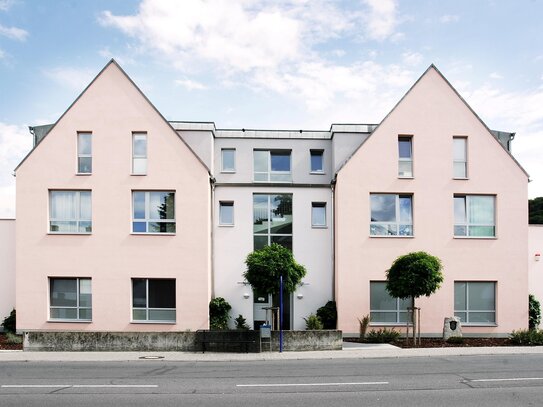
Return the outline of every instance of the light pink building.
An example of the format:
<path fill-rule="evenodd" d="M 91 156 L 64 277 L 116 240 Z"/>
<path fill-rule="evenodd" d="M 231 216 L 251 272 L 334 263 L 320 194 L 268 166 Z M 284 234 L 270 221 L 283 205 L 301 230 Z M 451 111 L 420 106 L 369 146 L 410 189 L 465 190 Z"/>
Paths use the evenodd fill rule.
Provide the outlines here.
<path fill-rule="evenodd" d="M 335 261 L 336 297 L 339 317 L 338 328 L 347 333 L 358 332 L 358 317 L 371 313 L 373 326 L 404 326 L 406 302 L 391 298 L 384 290 L 385 272 L 398 256 L 415 251 L 426 251 L 443 261 L 445 280 L 440 290 L 430 297 L 417 300 L 416 305 L 422 308 L 421 329 L 423 333 L 440 335 L 444 318 L 455 315 L 461 318 L 465 334 L 504 335 L 528 325 L 528 273 L 527 175 L 510 154 L 435 67 L 431 66 L 414 85 L 338 173 L 335 196 Z"/>
<path fill-rule="evenodd" d="M 17 330 L 22 331 L 173 331 L 194 330 L 208 327 L 208 304 L 211 288 L 210 199 L 209 172 L 199 159 L 115 62 L 111 61 L 68 109 L 16 170 L 17 184 L 16 260 L 17 264 Z"/>
<path fill-rule="evenodd" d="M 4 318 L 10 314 L 15 305 L 15 219 L 0 219 L 0 325 Z"/>

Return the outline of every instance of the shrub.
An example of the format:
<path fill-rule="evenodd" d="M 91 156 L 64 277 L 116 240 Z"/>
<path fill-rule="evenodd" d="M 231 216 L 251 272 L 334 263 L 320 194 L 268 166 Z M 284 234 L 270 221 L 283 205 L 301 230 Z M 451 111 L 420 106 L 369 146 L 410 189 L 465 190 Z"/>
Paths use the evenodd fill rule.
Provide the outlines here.
<path fill-rule="evenodd" d="M 210 329 L 219 330 L 224 330 L 228 329 L 228 322 L 230 318 L 229 313 L 232 307 L 223 297 L 218 297 L 211 300 L 209 304 L 210 325 Z"/>
<path fill-rule="evenodd" d="M 371 318 L 369 314 L 366 315 L 361 318 L 363 319 L 358 318 L 359 324 L 359 329 L 360 339 L 365 339 L 368 326 L 371 320 Z"/>
<path fill-rule="evenodd" d="M 464 342 L 464 338 L 460 336 L 452 336 L 447 339 L 446 342 L 450 344 L 463 344 Z"/>
<path fill-rule="evenodd" d="M 319 317 L 318 316 L 314 314 L 310 314 L 307 318 L 304 318 L 304 319 L 306 323 L 306 330 L 322 330 L 323 328 L 323 324 Z"/>
<path fill-rule="evenodd" d="M 23 341 L 22 336 L 13 334 L 14 333 L 8 332 L 6 334 L 6 343 L 11 344 L 21 344 Z"/>
<path fill-rule="evenodd" d="M 316 315 L 319 317 L 323 324 L 324 329 L 336 329 L 337 323 L 337 316 L 336 301 L 329 301 L 323 306 L 318 309 Z"/>
<path fill-rule="evenodd" d="M 249 330 L 250 328 L 246 321 L 246 320 L 240 313 L 237 318 L 235 320 L 235 328 L 238 330 Z"/>
<path fill-rule="evenodd" d="M 510 342 L 516 345 L 527 346 L 534 346 L 543 345 L 543 330 L 537 329 L 531 330 L 523 330 L 513 331 L 510 335 Z"/>
<path fill-rule="evenodd" d="M 13 309 L 8 317 L 5 318 L 2 324 L 3 327 L 6 332 L 11 333 L 15 333 L 16 329 L 16 313 L 15 309 Z"/>
<path fill-rule="evenodd" d="M 366 341 L 370 343 L 390 343 L 394 342 L 399 339 L 400 333 L 393 329 L 382 328 L 377 330 L 372 329 L 366 336 Z"/>
<path fill-rule="evenodd" d="M 537 329 L 541 321 L 541 309 L 539 301 L 535 297 L 534 295 L 530 294 L 529 297 L 529 329 L 532 330 Z"/>

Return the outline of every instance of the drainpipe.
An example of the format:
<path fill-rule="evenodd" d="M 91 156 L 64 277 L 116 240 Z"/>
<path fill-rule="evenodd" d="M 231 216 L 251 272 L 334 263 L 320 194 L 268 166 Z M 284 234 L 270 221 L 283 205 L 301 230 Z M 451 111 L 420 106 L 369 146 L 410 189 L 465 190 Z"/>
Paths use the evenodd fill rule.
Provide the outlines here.
<path fill-rule="evenodd" d="M 331 215 L 332 213 L 331 219 L 332 223 L 331 228 L 332 233 L 331 238 L 332 251 L 331 249 L 332 257 L 332 290 L 333 288 L 332 294 L 332 298 L 337 304 L 336 293 L 336 277 L 335 256 L 336 258 L 335 245 L 336 228 L 335 224 L 336 222 L 335 201 L 335 188 L 337 180 L 337 172 L 333 178 L 330 185 L 331 189 Z"/>
<path fill-rule="evenodd" d="M 210 174 L 210 187 L 211 211 L 210 218 L 211 216 L 210 239 L 210 243 L 211 269 L 210 282 L 211 294 L 211 298 L 214 298 L 215 294 L 214 287 L 215 269 L 214 246 L 214 230 L 215 208 L 214 195 L 216 179 Z"/>

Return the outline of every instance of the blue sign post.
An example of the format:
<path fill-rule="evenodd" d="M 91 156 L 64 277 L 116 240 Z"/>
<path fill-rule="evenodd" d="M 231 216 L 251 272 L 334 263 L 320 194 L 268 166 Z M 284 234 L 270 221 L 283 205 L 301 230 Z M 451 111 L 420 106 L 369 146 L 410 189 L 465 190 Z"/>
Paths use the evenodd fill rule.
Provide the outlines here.
<path fill-rule="evenodd" d="M 280 317 L 279 326 L 280 330 L 279 335 L 279 350 L 282 354 L 283 348 L 283 277 L 281 274 L 280 279 Z"/>

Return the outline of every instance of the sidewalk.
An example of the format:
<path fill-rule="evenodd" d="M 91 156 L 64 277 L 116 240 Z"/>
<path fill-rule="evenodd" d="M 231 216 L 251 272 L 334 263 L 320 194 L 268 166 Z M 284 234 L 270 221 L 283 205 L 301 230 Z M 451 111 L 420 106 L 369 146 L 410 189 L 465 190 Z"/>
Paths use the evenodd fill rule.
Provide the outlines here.
<path fill-rule="evenodd" d="M 246 361 L 306 360 L 325 359 L 355 359 L 447 356 L 528 354 L 543 354 L 543 347 L 464 347 L 403 349 L 387 344 L 344 344 L 344 349 L 336 351 L 319 351 L 272 353 L 266 352 L 254 354 L 220 353 L 166 352 L 36 352 L 10 351 L 0 351 L 0 362 L 31 361 L 60 361 L 89 362 L 112 361 L 140 361 L 144 363 L 150 360 L 195 362 Z"/>

